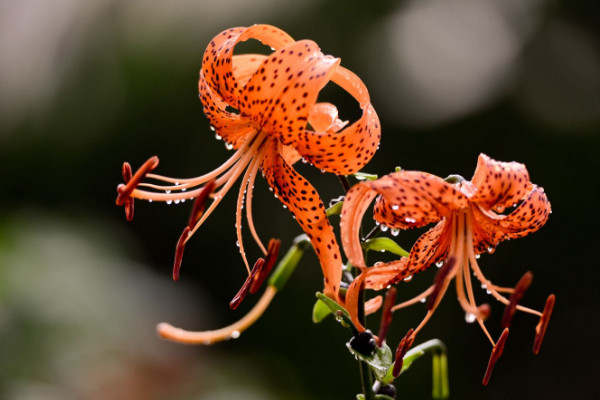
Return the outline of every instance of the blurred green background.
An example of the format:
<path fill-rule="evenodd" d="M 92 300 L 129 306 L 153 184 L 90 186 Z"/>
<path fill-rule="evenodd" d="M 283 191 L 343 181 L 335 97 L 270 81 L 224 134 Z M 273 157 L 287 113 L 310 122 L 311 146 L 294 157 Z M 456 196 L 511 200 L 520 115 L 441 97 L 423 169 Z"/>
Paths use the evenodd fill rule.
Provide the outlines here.
<path fill-rule="evenodd" d="M 114 202 L 124 160 L 135 168 L 153 154 L 161 157 L 160 174 L 183 177 L 200 175 L 223 163 L 228 152 L 210 131 L 197 96 L 197 78 L 203 52 L 212 37 L 228 27 L 265 23 L 277 25 L 297 39 L 310 38 L 365 80 L 383 125 L 381 148 L 365 171 L 384 175 L 399 166 L 445 176 L 455 172 L 470 178 L 480 151 L 498 160 L 525 162 L 533 182 L 545 188 L 554 209 L 547 226 L 532 236 L 500 245 L 493 256 L 482 256 L 481 265 L 488 277 L 500 285 L 513 285 L 526 270 L 532 270 L 536 279 L 522 302 L 540 310 L 548 293 L 557 293 L 557 304 L 540 356 L 531 354 L 536 318 L 517 314 L 504 354 L 487 389 L 481 383 L 491 347 L 478 327 L 464 323 L 464 315 L 451 293 L 417 341 L 438 337 L 449 347 L 451 398 L 599 399 L 597 330 L 599 307 L 597 261 L 597 208 L 600 178 L 600 8 L 596 1 L 502 0 L 327 1 L 225 0 L 102 0 L 1 0 L 0 9 L 0 399 L 353 399 L 360 386 L 356 362 L 344 347 L 350 335 L 330 319 L 316 326 L 309 320 L 315 292 L 321 289 L 322 276 L 315 255 L 307 254 L 289 284 L 260 321 L 237 340 L 206 348 L 180 346 L 157 339 L 153 328 L 160 320 L 197 330 L 219 327 L 240 318 L 256 299 L 249 299 L 234 313 L 227 306 L 246 276 L 235 242 L 234 218 L 235 196 L 229 195 L 186 248 L 181 281 L 170 280 L 174 247 L 192 206 L 137 203 L 135 220 L 129 224 Z M 260 181 L 255 188 L 254 219 L 262 238 L 280 237 L 285 250 L 301 230 Z M 425 358 L 397 381 L 400 399 L 430 399 L 431 363 Z M 394 344 L 424 315 L 420 305 L 396 314 L 389 341 Z M 336 178 L 299 165 L 326 201 L 342 193 Z M 359 108 L 342 90 L 327 87 L 323 96 L 338 105 L 342 118 L 355 119 Z M 434 271 L 428 271 L 399 287 L 401 299 L 427 287 Z M 502 306 L 492 302 L 491 333 L 497 337 Z M 398 238 L 408 248 L 416 235 L 408 232 Z M 251 260 L 259 251 L 247 240 Z"/>

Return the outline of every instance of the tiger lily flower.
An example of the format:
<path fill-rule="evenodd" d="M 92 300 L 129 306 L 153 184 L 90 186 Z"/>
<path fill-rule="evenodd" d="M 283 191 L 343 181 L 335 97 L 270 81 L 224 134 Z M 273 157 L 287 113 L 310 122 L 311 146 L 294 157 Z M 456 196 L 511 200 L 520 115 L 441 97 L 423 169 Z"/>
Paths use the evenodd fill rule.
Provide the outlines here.
<path fill-rule="evenodd" d="M 469 181 L 455 175 L 445 180 L 430 174 L 416 171 L 402 171 L 393 173 L 374 181 L 358 183 L 348 193 L 342 210 L 341 229 L 342 244 L 350 263 L 360 269 L 361 273 L 350 286 L 346 298 L 346 304 L 356 326 L 364 330 L 357 317 L 359 294 L 362 289 L 380 290 L 403 280 L 410 280 L 413 275 L 436 264 L 440 269 L 432 286 L 415 298 L 392 307 L 396 310 L 427 299 L 427 315 L 413 333 L 413 337 L 422 329 L 434 312 L 454 278 L 458 300 L 466 315 L 467 322 L 477 321 L 495 349 L 490 362 L 489 372 L 502 351 L 512 316 L 516 310 L 539 316 L 541 321 L 536 328 L 534 352 L 538 352 L 554 302 L 554 294 L 549 297 L 543 313 L 517 304 L 533 276 L 528 272 L 514 289 L 497 286 L 486 278 L 479 267 L 478 258 L 481 253 L 492 253 L 501 241 L 523 237 L 538 230 L 545 224 L 551 212 L 550 204 L 543 189 L 530 182 L 526 165 L 514 162 L 498 162 L 481 153 L 473 178 Z M 437 224 L 420 237 L 413 246 L 408 257 L 398 260 L 369 267 L 365 264 L 359 234 L 362 217 L 375 197 L 374 218 L 383 229 L 403 230 L 423 227 L 432 223 Z M 471 272 L 493 298 L 507 306 L 503 326 L 502 340 L 495 342 L 483 324 L 490 311 L 488 304 L 477 305 L 474 294 Z M 484 384 L 490 379 L 487 372 Z"/>
<path fill-rule="evenodd" d="M 237 199 L 236 230 L 241 256 L 250 275 L 250 266 L 245 253 L 242 235 L 242 211 L 245 202 L 248 228 L 259 248 L 266 255 L 267 251 L 256 231 L 252 216 L 252 192 L 256 176 L 260 171 L 277 197 L 292 213 L 311 241 L 320 261 L 324 276 L 326 295 L 337 300 L 340 285 L 342 263 L 338 245 L 321 199 L 312 185 L 291 167 L 302 158 L 323 171 L 346 175 L 356 172 L 370 160 L 379 145 L 380 135 L 379 119 L 370 102 L 368 91 L 361 80 L 354 74 L 340 65 L 340 59 L 322 54 L 316 43 L 309 40 L 296 41 L 280 29 L 266 24 L 228 29 L 216 36 L 209 44 L 204 54 L 199 80 L 199 95 L 205 113 L 217 138 L 224 140 L 227 148 L 236 151 L 225 163 L 211 172 L 190 179 L 172 178 L 150 173 L 159 164 L 156 157 L 151 159 L 133 176 L 130 166 L 123 169 L 124 184 L 119 185 L 117 204 L 126 206 L 128 220 L 133 214 L 133 199 L 178 203 L 201 196 L 205 202 L 212 201 L 204 210 L 204 203 L 200 205 L 201 213 L 191 219 L 178 243 L 174 274 L 177 279 L 183 246 L 211 214 L 236 181 L 242 177 Z M 318 93 L 331 80 L 357 99 L 363 115 L 350 125 L 340 120 L 335 105 L 317 102 Z M 236 44 L 253 38 L 274 49 L 271 54 L 233 54 Z M 141 182 L 145 177 L 161 184 Z M 215 182 L 209 191 L 205 186 L 210 182 Z"/>

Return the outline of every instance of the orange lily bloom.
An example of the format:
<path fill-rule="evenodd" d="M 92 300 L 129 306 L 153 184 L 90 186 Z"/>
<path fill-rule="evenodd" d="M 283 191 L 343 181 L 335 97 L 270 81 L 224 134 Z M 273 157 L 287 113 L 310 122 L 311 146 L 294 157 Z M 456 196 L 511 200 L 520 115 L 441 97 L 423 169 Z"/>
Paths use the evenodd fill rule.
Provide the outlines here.
<path fill-rule="evenodd" d="M 478 322 L 493 345 L 497 346 L 485 327 L 484 322 L 489 313 L 489 306 L 476 304 L 471 278 L 471 271 L 483 287 L 497 300 L 507 306 L 503 327 L 507 329 L 515 309 L 539 316 L 534 352 L 538 352 L 554 302 L 554 295 L 550 296 L 543 314 L 517 304 L 531 280 L 531 273 L 525 274 L 515 289 L 496 286 L 483 275 L 477 260 L 481 253 L 492 253 L 501 241 L 523 237 L 537 230 L 545 224 L 551 212 L 550 204 L 542 188 L 531 183 L 525 165 L 514 162 L 498 162 L 481 153 L 473 178 L 469 181 L 456 176 L 448 181 L 427 173 L 412 171 L 402 171 L 390 174 L 375 181 L 358 183 L 348 193 L 342 210 L 341 233 L 343 246 L 350 262 L 363 271 L 349 287 L 346 299 L 346 305 L 359 329 L 364 329 L 357 317 L 359 294 L 363 288 L 379 290 L 403 280 L 410 280 L 413 275 L 435 264 L 441 267 L 432 286 L 415 298 L 393 307 L 394 310 L 428 299 L 427 315 L 411 336 L 416 335 L 431 317 L 453 278 L 455 277 L 457 296 L 469 322 Z M 408 256 L 399 260 L 370 267 L 365 266 L 359 235 L 359 228 L 364 214 L 375 197 L 374 218 L 382 229 L 402 230 L 422 227 L 432 223 L 438 223 L 416 241 Z M 501 353 L 501 349 L 496 349 L 490 368 Z M 506 329 L 499 344 L 503 345 L 508 333 Z M 510 294 L 509 300 L 504 294 Z"/>
<path fill-rule="evenodd" d="M 209 216 L 238 178 L 242 176 L 237 202 L 236 229 L 241 255 L 249 272 L 250 266 L 246 257 L 242 237 L 242 210 L 245 202 L 248 227 L 257 244 L 266 256 L 267 251 L 256 231 L 252 217 L 252 191 L 257 173 L 261 171 L 276 196 L 291 212 L 311 240 L 319 259 L 324 275 L 326 294 L 336 300 L 340 285 L 342 261 L 333 230 L 327 219 L 323 203 L 313 186 L 293 169 L 292 165 L 302 158 L 323 171 L 344 175 L 355 173 L 370 160 L 379 145 L 380 125 L 363 82 L 354 74 L 340 65 L 340 59 L 322 54 L 316 43 L 309 40 L 296 41 L 283 31 L 268 24 L 228 29 L 216 36 L 205 50 L 199 81 L 199 96 L 216 137 L 225 141 L 227 148 L 236 151 L 225 163 L 211 172 L 195 178 L 179 179 L 149 173 L 158 163 L 157 159 L 144 166 L 141 173 L 133 176 L 129 167 L 124 169 L 125 184 L 119 186 L 117 204 L 126 206 L 127 214 L 132 217 L 134 198 L 171 203 L 201 197 L 212 202 L 204 211 L 204 203 L 197 207 L 203 211 L 192 217 L 177 246 L 177 257 L 174 270 L 178 270 L 184 245 Z M 340 120 L 335 105 L 317 102 L 318 93 L 330 81 L 336 83 L 356 99 L 362 110 L 362 116 L 350 126 Z M 272 54 L 233 54 L 236 44 L 253 38 L 272 48 Z M 165 184 L 140 183 L 144 176 Z M 205 187 L 213 181 L 210 191 Z"/>

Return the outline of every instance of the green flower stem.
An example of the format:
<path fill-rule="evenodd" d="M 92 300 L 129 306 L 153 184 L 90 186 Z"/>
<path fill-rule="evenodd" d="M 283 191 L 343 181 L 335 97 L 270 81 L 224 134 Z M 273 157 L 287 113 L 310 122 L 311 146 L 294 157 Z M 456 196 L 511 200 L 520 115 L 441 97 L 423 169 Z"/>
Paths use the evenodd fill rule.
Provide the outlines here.
<path fill-rule="evenodd" d="M 371 373 L 369 367 L 365 361 L 359 361 L 359 369 L 362 386 L 362 390 L 364 395 L 365 400 L 375 400 L 375 395 L 372 389 L 373 383 Z"/>
<path fill-rule="evenodd" d="M 403 367 L 401 373 L 408 369 L 415 360 L 427 353 L 432 353 L 432 376 L 433 380 L 432 385 L 432 399 L 445 399 L 449 398 L 449 384 L 448 377 L 447 354 L 447 349 L 443 342 L 437 339 L 433 339 L 414 347 L 405 355 Z"/>

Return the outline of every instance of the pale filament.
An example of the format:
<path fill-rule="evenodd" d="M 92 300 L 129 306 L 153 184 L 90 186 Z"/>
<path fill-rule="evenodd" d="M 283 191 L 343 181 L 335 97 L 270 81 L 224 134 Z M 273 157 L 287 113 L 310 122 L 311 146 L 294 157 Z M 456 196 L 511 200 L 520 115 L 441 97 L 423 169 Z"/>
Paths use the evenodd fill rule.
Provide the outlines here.
<path fill-rule="evenodd" d="M 267 308 L 277 292 L 273 286 L 268 286 L 260 299 L 248 314 L 238 321 L 226 327 L 215 330 L 197 332 L 184 330 L 173 326 L 167 323 L 160 323 L 157 327 L 157 332 L 160 337 L 169 340 L 185 344 L 202 344 L 207 345 L 237 337 L 254 323 L 264 312 Z"/>
<path fill-rule="evenodd" d="M 413 305 L 422 301 L 422 299 L 426 298 L 430 295 L 434 288 L 434 284 L 426 290 L 420 294 L 411 299 L 398 304 L 393 306 L 391 309 L 392 312 L 396 311 L 403 308 Z"/>
<path fill-rule="evenodd" d="M 256 134 L 243 145 L 223 164 L 214 170 L 202 176 L 193 178 L 172 178 L 150 173 L 145 176 L 148 178 L 176 184 L 171 186 L 166 186 L 148 183 L 140 183 L 138 186 L 166 192 L 173 190 L 177 192 L 171 193 L 159 193 L 136 189 L 131 193 L 131 197 L 146 200 L 167 201 L 191 199 L 197 196 L 203 187 L 189 191 L 182 191 L 184 190 L 198 186 L 222 175 L 217 182 L 217 188 L 224 183 L 242 164 L 247 165 L 248 155 L 257 146 L 257 142 L 260 138 L 261 134 Z M 246 164 L 242 163 L 246 159 Z"/>
<path fill-rule="evenodd" d="M 246 216 L 248 225 L 251 233 L 255 241 L 265 256 L 267 253 L 267 251 L 256 231 L 255 226 L 253 221 L 252 210 L 252 201 L 254 184 L 257 173 L 262 161 L 264 154 L 261 154 L 251 170 L 249 178 L 247 188 L 246 199 Z M 266 152 L 266 148 L 264 151 Z"/>
<path fill-rule="evenodd" d="M 181 184 L 169 187 L 164 187 L 167 189 L 178 189 L 184 187 L 188 188 L 194 186 L 204 183 L 216 177 L 233 165 L 245 152 L 252 142 L 252 138 L 246 142 L 223 164 L 214 170 L 201 176 L 192 178 L 174 178 L 150 173 L 146 175 L 149 179 L 154 179 L 174 184 L 178 183 Z"/>
<path fill-rule="evenodd" d="M 470 261 L 470 265 L 474 273 L 477 278 L 482 284 L 486 285 L 486 288 L 495 299 L 500 302 L 506 305 L 509 304 L 509 300 L 498 292 L 507 292 L 511 293 L 515 290 L 511 288 L 501 288 L 497 286 L 492 284 L 483 274 L 477 262 L 475 255 L 473 246 L 470 246 L 468 255 Z M 542 317 L 542 313 L 538 311 L 517 304 L 516 308 L 517 310 Z M 470 224 L 471 217 L 470 213 L 467 218 L 467 223 Z"/>
<path fill-rule="evenodd" d="M 265 148 L 261 148 L 252 160 L 243 177 L 238 196 L 236 210 L 236 223 L 235 221 L 236 232 L 239 249 L 249 275 L 252 273 L 245 253 L 242 234 L 242 219 L 244 198 L 248 187 L 251 174 L 255 173 L 262 161 L 262 158 L 265 152 Z"/>
<path fill-rule="evenodd" d="M 211 214 L 237 179 L 246 168 L 248 164 L 255 155 L 257 148 L 263 144 L 266 134 L 262 132 L 244 156 L 239 161 L 234 168 L 233 168 L 226 174 L 228 178 L 227 182 L 220 191 L 213 195 L 214 200 L 206 211 L 199 220 L 191 231 L 190 234 L 186 240 L 186 244 L 190 238 Z M 219 182 L 221 178 L 216 183 L 217 187 L 223 184 L 223 182 Z"/>

